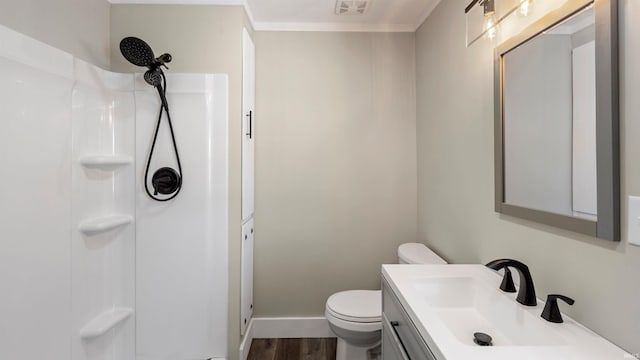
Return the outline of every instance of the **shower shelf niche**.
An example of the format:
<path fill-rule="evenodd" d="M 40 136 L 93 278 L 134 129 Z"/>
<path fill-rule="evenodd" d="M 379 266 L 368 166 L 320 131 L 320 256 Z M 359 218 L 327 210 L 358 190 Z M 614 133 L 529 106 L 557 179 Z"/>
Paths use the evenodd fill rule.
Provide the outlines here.
<path fill-rule="evenodd" d="M 80 162 L 84 167 L 89 168 L 95 168 L 107 170 L 111 170 L 120 167 L 132 164 L 133 162 L 133 157 L 126 155 L 100 154 L 92 154 L 90 155 L 86 155 L 80 158 Z"/>
<path fill-rule="evenodd" d="M 133 314 L 133 309 L 129 308 L 115 308 L 99 315 L 93 319 L 81 329 L 79 334 L 82 339 L 87 339 L 101 336 L 120 323 L 124 321 Z"/>
<path fill-rule="evenodd" d="M 79 230 L 83 233 L 87 235 L 92 235 L 109 231 L 129 224 L 133 221 L 133 217 L 129 215 L 115 214 L 109 215 L 85 220 L 79 224 Z"/>

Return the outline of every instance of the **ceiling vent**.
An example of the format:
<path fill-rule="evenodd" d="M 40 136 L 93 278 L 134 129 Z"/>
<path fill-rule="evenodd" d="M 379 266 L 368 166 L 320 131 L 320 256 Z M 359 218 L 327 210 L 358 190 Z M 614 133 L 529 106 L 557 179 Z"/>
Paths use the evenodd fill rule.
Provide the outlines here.
<path fill-rule="evenodd" d="M 365 13 L 369 7 L 371 0 L 337 0 L 336 4 L 336 8 L 335 10 L 337 15 L 361 15 Z"/>

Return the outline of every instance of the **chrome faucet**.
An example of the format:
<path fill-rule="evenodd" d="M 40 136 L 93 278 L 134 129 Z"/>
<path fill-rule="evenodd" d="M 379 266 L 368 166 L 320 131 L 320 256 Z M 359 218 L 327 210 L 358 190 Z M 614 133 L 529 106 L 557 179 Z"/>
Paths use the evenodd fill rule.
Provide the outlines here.
<path fill-rule="evenodd" d="M 510 273 L 506 267 L 514 268 L 518 271 L 520 278 L 520 282 L 519 291 L 516 300 L 520 303 L 526 306 L 536 306 L 537 302 L 533 280 L 530 272 L 528 266 L 516 260 L 510 259 L 497 259 L 486 264 L 486 266 L 494 270 L 505 269 L 505 277 L 510 276 Z"/>

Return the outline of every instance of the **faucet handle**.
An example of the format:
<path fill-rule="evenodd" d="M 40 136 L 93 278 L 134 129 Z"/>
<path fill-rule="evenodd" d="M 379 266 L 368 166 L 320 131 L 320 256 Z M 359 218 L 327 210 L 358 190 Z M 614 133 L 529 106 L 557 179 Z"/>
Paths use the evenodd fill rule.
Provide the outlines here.
<path fill-rule="evenodd" d="M 563 321 L 557 302 L 558 299 L 562 300 L 570 305 L 574 305 L 574 300 L 566 296 L 557 294 L 552 294 L 547 296 L 547 300 L 545 306 L 541 315 L 541 317 L 550 322 L 557 323 L 562 323 Z"/>
<path fill-rule="evenodd" d="M 516 292 L 516 289 L 513 280 L 511 272 L 508 267 L 504 267 L 504 275 L 500 288 L 502 291 L 512 293 Z"/>

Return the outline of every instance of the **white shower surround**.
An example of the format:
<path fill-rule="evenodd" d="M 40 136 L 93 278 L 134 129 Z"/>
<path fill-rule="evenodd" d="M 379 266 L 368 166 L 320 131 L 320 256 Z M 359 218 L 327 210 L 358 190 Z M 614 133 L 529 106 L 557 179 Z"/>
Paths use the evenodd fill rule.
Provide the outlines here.
<path fill-rule="evenodd" d="M 153 359 L 170 359 L 191 355 L 178 353 L 186 349 L 171 344 L 192 344 L 195 335 L 200 342 L 197 350 L 207 352 L 208 357 L 226 358 L 227 302 L 227 173 L 227 75 L 171 75 L 168 95 L 184 166 L 185 192 L 168 205 L 149 204 L 141 191 L 142 168 L 146 159 L 146 137 L 157 116 L 158 104 L 150 95 L 153 89 L 131 75 L 108 72 L 0 25 L 0 116 L 3 126 L 0 136 L 0 158 L 3 163 L 0 209 L 2 236 L 0 243 L 0 272 L 2 320 L 0 324 L 0 358 L 23 359 L 123 360 L 144 359 L 150 343 L 157 341 L 157 352 L 172 348 L 174 353 L 153 353 Z M 145 236 L 148 225 L 157 227 L 155 237 L 165 236 L 176 230 L 192 236 L 180 239 L 202 247 L 190 253 L 209 254 L 195 258 L 191 255 L 183 267 L 190 269 L 191 279 L 180 279 L 158 268 L 155 276 L 135 277 L 145 259 L 169 258 L 176 252 L 156 250 Z M 152 331 L 137 323 L 140 313 L 154 316 L 161 310 L 165 320 L 198 321 L 195 332 L 174 332 L 171 339 L 160 336 L 168 329 L 157 326 Z M 178 304 L 180 298 L 199 300 L 186 306 L 158 307 L 172 299 Z M 209 283 L 208 287 L 180 288 L 175 294 L 170 287 L 191 282 L 198 284 Z M 167 287 L 160 295 L 157 288 L 143 289 L 147 282 L 158 284 L 162 279 Z M 172 222 L 162 219 L 163 213 L 177 212 Z M 155 297 L 163 301 L 139 303 Z M 189 112 L 195 103 L 199 112 Z M 193 141 L 189 137 L 195 134 L 201 137 Z"/>

